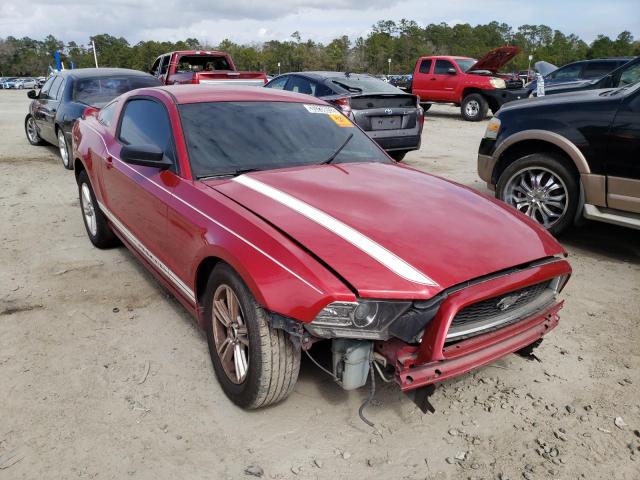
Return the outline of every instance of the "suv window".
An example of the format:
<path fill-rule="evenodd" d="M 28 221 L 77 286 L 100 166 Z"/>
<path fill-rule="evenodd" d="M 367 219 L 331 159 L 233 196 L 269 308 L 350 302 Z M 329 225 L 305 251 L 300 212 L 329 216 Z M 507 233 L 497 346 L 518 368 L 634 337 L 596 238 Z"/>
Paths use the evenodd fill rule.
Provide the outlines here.
<path fill-rule="evenodd" d="M 57 90 L 58 90 L 60 85 L 62 82 L 62 77 L 58 76 L 56 76 L 49 89 L 47 93 L 46 94 L 46 98 L 51 99 L 56 99 Z"/>
<path fill-rule="evenodd" d="M 575 63 L 561 68 L 550 74 L 548 78 L 552 80 L 565 80 L 576 79 L 580 78 L 581 73 L 583 65 L 582 63 Z"/>
<path fill-rule="evenodd" d="M 621 87 L 639 82 L 640 82 L 640 63 L 638 63 L 626 69 L 621 73 L 620 78 L 616 86 L 617 87 Z"/>
<path fill-rule="evenodd" d="M 172 136 L 169 118 L 164 106 L 155 101 L 146 99 L 135 99 L 128 102 L 125 106 L 121 119 L 119 138 L 122 143 L 134 145 L 148 144 L 155 145 L 162 149 L 170 160 L 174 160 Z"/>
<path fill-rule="evenodd" d="M 156 59 L 156 60 L 151 68 L 150 73 L 155 76 L 159 75 L 160 66 L 161 58 Z"/>
<path fill-rule="evenodd" d="M 273 81 L 269 83 L 268 88 L 280 89 L 284 89 L 285 86 L 289 78 L 288 76 L 284 76 L 273 80 Z"/>
<path fill-rule="evenodd" d="M 585 79 L 594 79 L 602 77 L 613 70 L 616 66 L 616 64 L 611 62 L 588 62 L 584 67 L 582 77 Z"/>
<path fill-rule="evenodd" d="M 419 73 L 428 74 L 430 71 L 432 63 L 432 59 L 424 59 L 426 60 L 422 60 L 422 61 L 419 68 Z"/>
<path fill-rule="evenodd" d="M 58 100 L 62 100 L 64 90 L 67 82 L 67 79 L 61 77 L 62 81 L 59 86 L 56 92 L 55 87 L 56 86 L 52 87 L 51 93 L 53 97 Z"/>
<path fill-rule="evenodd" d="M 435 74 L 447 74 L 449 69 L 454 67 L 452 63 L 450 61 L 441 59 L 437 59 L 435 64 L 434 73 Z"/>

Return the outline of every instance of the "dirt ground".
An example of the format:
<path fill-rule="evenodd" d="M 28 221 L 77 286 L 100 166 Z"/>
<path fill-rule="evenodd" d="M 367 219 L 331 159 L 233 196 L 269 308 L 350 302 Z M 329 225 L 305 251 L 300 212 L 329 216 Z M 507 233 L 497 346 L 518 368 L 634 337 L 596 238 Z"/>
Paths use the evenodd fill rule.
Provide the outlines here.
<path fill-rule="evenodd" d="M 566 301 L 560 324 L 537 351 L 540 363 L 511 355 L 493 365 L 440 385 L 432 398 L 437 413 L 424 415 L 392 384 L 381 385 L 367 414 L 376 425 L 373 430 L 358 419 L 357 410 L 368 391 L 345 392 L 305 360 L 295 392 L 281 405 L 254 412 L 241 411 L 228 401 L 214 378 L 204 335 L 186 313 L 123 248 L 100 252 L 86 239 L 73 174 L 63 169 L 54 147 L 32 147 L 27 143 L 22 125 L 29 101 L 23 91 L 0 91 L 0 360 L 0 479 L 136 478 L 143 479 L 246 479 L 249 465 L 269 479 L 310 478 L 471 479 L 639 479 L 640 472 L 640 232 L 592 222 L 562 238 L 575 272 L 564 294 Z M 453 107 L 434 107 L 429 111 L 421 150 L 407 155 L 406 163 L 484 191 L 484 186 L 476 175 L 476 151 L 486 123 L 464 123 Z"/>

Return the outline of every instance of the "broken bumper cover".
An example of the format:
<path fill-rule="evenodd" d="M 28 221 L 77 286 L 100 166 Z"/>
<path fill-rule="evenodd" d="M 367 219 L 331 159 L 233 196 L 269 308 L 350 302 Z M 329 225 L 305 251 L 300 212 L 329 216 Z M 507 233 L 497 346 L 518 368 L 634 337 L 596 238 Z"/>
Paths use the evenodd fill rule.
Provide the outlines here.
<path fill-rule="evenodd" d="M 571 269 L 566 260 L 559 260 L 473 285 L 451 294 L 442 305 L 436 317 L 426 328 L 420 344 L 409 344 L 396 339 L 378 343 L 376 348 L 394 367 L 396 371 L 395 379 L 404 392 L 455 377 L 487 364 L 530 345 L 557 326 L 559 320 L 558 313 L 563 306 L 563 301 L 555 301 L 524 318 L 500 328 L 482 333 L 467 339 L 451 343 L 447 338 L 452 318 L 464 306 L 489 298 L 504 294 L 526 285 L 530 285 L 549 280 L 562 275 L 570 275 Z"/>
<path fill-rule="evenodd" d="M 557 326 L 559 318 L 557 313 L 562 306 L 561 302 L 551 307 L 542 314 L 532 319 L 523 321 L 511 326 L 446 347 L 444 351 L 447 359 L 404 369 L 398 372 L 398 382 L 402 390 L 406 391 L 438 382 L 466 373 L 471 370 L 490 363 L 531 344 Z"/>

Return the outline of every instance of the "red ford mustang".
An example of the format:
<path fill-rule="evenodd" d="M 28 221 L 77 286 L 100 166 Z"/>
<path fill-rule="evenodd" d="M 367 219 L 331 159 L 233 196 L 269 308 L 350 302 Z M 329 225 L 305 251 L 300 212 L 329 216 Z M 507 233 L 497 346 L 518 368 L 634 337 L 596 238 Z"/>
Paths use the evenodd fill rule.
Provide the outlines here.
<path fill-rule="evenodd" d="M 88 109 L 73 130 L 73 153 L 84 221 L 89 238 L 99 248 L 111 246 L 118 237 L 184 305 L 206 331 L 215 373 L 228 398 L 244 408 L 256 408 L 280 401 L 292 391 L 298 375 L 301 351 L 308 351 L 316 341 L 332 341 L 332 373 L 346 390 L 364 386 L 374 369 L 392 375 L 403 390 L 416 389 L 462 373 L 534 344 L 557 324 L 562 301 L 557 298 L 572 271 L 559 244 L 537 224 L 507 206 L 467 188 L 393 162 L 367 135 L 331 106 L 309 96 L 266 89 L 198 86 L 146 88 L 124 94 L 99 111 Z"/>

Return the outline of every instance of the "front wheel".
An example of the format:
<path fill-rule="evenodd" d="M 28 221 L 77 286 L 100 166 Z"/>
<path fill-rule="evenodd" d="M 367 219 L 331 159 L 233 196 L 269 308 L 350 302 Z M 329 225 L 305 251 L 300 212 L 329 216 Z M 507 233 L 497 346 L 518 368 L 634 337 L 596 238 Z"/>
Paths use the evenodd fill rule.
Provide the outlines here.
<path fill-rule="evenodd" d="M 40 136 L 37 129 L 36 123 L 32 115 L 28 115 L 25 120 L 25 132 L 28 140 L 31 145 L 38 146 L 43 144 L 43 141 Z"/>
<path fill-rule="evenodd" d="M 228 264 L 220 263 L 214 269 L 209 279 L 204 296 L 204 313 L 207 323 L 207 335 L 210 353 L 216 376 L 226 396 L 237 405 L 246 409 L 260 408 L 284 400 L 292 391 L 297 380 L 300 366 L 300 348 L 295 346 L 287 333 L 282 330 L 272 328 L 268 323 L 267 314 L 257 302 L 238 274 Z"/>
<path fill-rule="evenodd" d="M 515 161 L 502 172 L 497 183 L 496 196 L 522 213 L 528 216 L 540 224 L 552 234 L 557 235 L 563 232 L 572 224 L 576 214 L 579 202 L 579 186 L 576 178 L 567 167 L 563 159 L 548 153 L 539 153 L 525 156 Z"/>
<path fill-rule="evenodd" d="M 118 244 L 117 238 L 111 230 L 104 215 L 100 209 L 98 204 L 86 171 L 82 171 L 78 177 L 78 185 L 80 201 L 84 224 L 88 235 L 93 245 L 101 249 L 109 248 Z"/>
<path fill-rule="evenodd" d="M 480 94 L 468 94 L 463 100 L 461 106 L 461 114 L 464 119 L 468 121 L 480 121 L 487 117 L 488 104 L 484 97 Z"/>
<path fill-rule="evenodd" d="M 73 169 L 73 165 L 70 161 L 70 153 L 64 132 L 62 128 L 58 128 L 57 131 L 58 144 L 60 156 L 64 167 L 69 170 Z"/>

